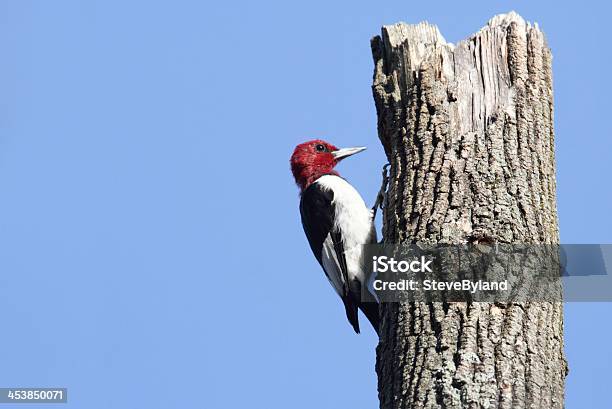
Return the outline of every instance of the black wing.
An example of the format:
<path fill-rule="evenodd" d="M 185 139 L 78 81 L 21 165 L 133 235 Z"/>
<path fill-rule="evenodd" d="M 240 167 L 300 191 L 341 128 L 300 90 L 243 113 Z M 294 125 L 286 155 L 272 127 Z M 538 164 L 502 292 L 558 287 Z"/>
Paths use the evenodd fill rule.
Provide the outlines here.
<path fill-rule="evenodd" d="M 300 204 L 300 211 L 302 224 L 311 248 L 318 261 L 322 264 L 322 254 L 323 244 L 332 230 L 334 221 L 333 194 L 332 190 L 327 190 L 321 189 L 317 183 L 314 183 L 302 193 Z"/>
<path fill-rule="evenodd" d="M 303 227 L 311 248 L 330 282 L 340 296 L 344 304 L 347 317 L 356 332 L 359 333 L 358 310 L 358 300 L 351 296 L 351 293 L 359 295 L 361 290 L 353 287 L 359 286 L 359 282 L 349 282 L 347 266 L 340 232 L 333 228 L 335 211 L 333 203 L 333 191 L 321 188 L 317 183 L 314 183 L 303 192 L 300 204 L 300 210 Z"/>

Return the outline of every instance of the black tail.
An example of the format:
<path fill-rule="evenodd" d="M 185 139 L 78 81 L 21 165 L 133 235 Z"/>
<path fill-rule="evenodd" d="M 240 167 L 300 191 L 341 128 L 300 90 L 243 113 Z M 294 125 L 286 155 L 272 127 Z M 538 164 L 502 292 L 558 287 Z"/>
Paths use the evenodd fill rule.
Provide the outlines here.
<path fill-rule="evenodd" d="M 352 299 L 350 295 L 341 298 L 344 304 L 348 321 L 352 326 L 355 332 L 355 333 L 359 334 L 360 332 L 358 317 L 358 306 L 356 302 Z"/>
<path fill-rule="evenodd" d="M 379 304 L 375 302 L 361 302 L 359 307 L 371 324 L 378 335 L 380 335 L 379 331 L 380 327 L 380 321 Z"/>

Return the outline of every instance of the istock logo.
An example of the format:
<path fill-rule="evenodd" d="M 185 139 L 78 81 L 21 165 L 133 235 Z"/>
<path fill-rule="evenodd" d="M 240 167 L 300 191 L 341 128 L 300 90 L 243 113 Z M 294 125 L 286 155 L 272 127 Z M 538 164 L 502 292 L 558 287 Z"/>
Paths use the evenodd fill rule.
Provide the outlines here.
<path fill-rule="evenodd" d="M 419 258 L 421 259 L 415 259 L 410 261 L 404 260 L 397 261 L 393 257 L 381 256 L 373 256 L 373 272 L 379 272 L 383 273 L 387 272 L 402 273 L 411 272 L 415 273 L 420 272 L 433 272 L 429 266 L 434 260 L 426 260 L 424 255 Z"/>

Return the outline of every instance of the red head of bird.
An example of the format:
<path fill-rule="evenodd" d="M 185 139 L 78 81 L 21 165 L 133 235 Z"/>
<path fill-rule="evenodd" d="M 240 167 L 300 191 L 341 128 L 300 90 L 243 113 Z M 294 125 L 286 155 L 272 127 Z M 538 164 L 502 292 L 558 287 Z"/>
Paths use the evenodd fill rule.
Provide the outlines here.
<path fill-rule="evenodd" d="M 334 168 L 342 159 L 367 149 L 364 147 L 346 148 L 340 149 L 333 145 L 322 140 L 313 140 L 301 144 L 296 147 L 290 159 L 291 169 L 296 182 L 302 192 L 321 176 L 328 174 L 338 175 Z"/>

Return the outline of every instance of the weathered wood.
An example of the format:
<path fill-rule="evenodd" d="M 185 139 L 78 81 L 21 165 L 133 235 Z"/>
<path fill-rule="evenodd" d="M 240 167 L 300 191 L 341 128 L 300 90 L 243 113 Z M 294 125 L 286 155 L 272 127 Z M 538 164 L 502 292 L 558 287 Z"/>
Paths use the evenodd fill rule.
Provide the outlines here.
<path fill-rule="evenodd" d="M 436 27 L 425 23 L 415 25 L 397 24 L 383 27 L 381 36 L 371 40 L 375 66 L 373 92 L 377 110 L 379 136 L 391 166 L 383 219 L 384 242 L 466 243 L 485 237 L 501 243 L 559 243 L 556 203 L 551 55 L 542 32 L 514 13 L 494 17 L 478 33 L 454 46 L 446 42 Z M 380 343 L 377 350 L 380 408 L 563 408 L 564 386 L 567 369 L 563 348 L 563 311 L 561 303 L 530 302 L 521 304 L 457 303 L 387 303 L 380 306 L 383 317 Z"/>

